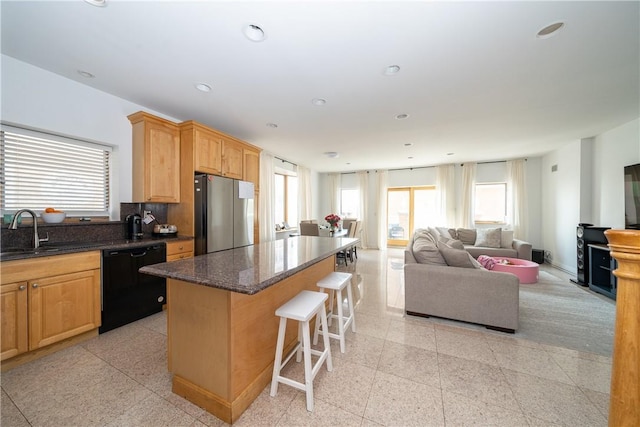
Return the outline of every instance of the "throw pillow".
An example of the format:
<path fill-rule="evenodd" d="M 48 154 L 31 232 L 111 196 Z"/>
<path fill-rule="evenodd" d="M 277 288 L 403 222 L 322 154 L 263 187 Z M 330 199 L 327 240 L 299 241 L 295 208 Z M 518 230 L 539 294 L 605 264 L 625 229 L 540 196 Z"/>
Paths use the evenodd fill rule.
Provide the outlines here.
<path fill-rule="evenodd" d="M 443 243 L 452 248 L 457 249 L 464 249 L 464 245 L 463 244 L 460 240 L 450 239 L 441 236 L 438 240 L 438 241 Z"/>
<path fill-rule="evenodd" d="M 458 238 L 463 244 L 468 245 L 474 245 L 476 240 L 476 230 L 474 229 L 470 229 L 458 228 L 456 230 Z"/>
<path fill-rule="evenodd" d="M 444 227 L 435 227 L 441 237 L 445 237 L 449 239 L 452 239 L 453 237 L 450 233 L 448 228 Z"/>
<path fill-rule="evenodd" d="M 469 253 L 464 250 L 456 249 L 452 248 L 441 242 L 437 245 L 441 255 L 445 261 L 448 266 L 468 268 L 476 268 L 471 260 L 473 259 Z"/>
<path fill-rule="evenodd" d="M 453 239 L 459 240 L 458 234 L 456 229 L 452 228 L 450 228 L 448 229 L 449 233 Z"/>
<path fill-rule="evenodd" d="M 477 237 L 474 245 L 479 246 L 493 248 L 501 248 L 501 228 L 496 228 L 492 229 L 477 229 Z"/>
<path fill-rule="evenodd" d="M 424 264 L 439 265 L 445 266 L 447 265 L 438 248 L 429 238 L 419 235 L 414 239 L 413 250 L 414 257 L 418 263 Z"/>
<path fill-rule="evenodd" d="M 501 235 L 501 247 L 504 248 L 512 248 L 514 234 L 514 230 L 502 230 Z"/>

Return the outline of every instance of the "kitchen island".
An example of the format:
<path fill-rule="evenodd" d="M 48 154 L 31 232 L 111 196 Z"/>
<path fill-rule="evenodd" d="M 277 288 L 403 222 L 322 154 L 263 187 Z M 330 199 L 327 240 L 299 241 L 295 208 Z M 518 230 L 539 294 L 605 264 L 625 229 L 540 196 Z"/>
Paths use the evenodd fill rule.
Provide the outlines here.
<path fill-rule="evenodd" d="M 168 369 L 173 375 L 173 392 L 184 397 L 228 423 L 234 423 L 271 380 L 279 320 L 275 315 L 275 309 L 305 289 L 317 291 L 316 283 L 335 269 L 335 254 L 355 244 L 358 239 L 300 236 L 199 256 L 189 259 L 143 267 L 140 272 L 167 278 L 167 345 Z M 285 350 L 291 349 L 297 341 L 297 324 L 290 321 L 287 327 Z"/>

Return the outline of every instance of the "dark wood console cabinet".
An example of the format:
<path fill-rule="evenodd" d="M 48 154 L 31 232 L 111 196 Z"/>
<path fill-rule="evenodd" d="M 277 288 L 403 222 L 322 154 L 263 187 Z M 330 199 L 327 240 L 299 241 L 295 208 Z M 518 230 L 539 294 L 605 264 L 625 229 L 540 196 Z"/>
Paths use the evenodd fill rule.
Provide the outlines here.
<path fill-rule="evenodd" d="M 611 257 L 608 245 L 594 244 L 588 244 L 589 254 L 589 288 L 594 291 L 600 293 L 613 299 L 616 299 L 617 287 L 617 280 L 613 272 L 617 267 L 617 261 Z"/>

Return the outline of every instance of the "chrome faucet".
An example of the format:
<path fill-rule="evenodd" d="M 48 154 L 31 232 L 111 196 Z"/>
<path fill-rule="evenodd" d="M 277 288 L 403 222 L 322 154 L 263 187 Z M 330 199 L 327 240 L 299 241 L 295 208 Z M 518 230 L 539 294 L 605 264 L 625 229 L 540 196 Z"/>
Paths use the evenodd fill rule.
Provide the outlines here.
<path fill-rule="evenodd" d="M 18 220 L 22 214 L 26 212 L 26 213 L 30 214 L 33 218 L 33 224 L 34 238 L 33 236 L 34 249 L 39 248 L 41 242 L 46 242 L 50 240 L 47 232 L 47 238 L 41 239 L 39 238 L 37 226 L 37 217 L 36 213 L 31 210 L 27 209 L 22 209 L 17 211 L 9 224 L 8 229 L 15 230 L 18 228 Z"/>

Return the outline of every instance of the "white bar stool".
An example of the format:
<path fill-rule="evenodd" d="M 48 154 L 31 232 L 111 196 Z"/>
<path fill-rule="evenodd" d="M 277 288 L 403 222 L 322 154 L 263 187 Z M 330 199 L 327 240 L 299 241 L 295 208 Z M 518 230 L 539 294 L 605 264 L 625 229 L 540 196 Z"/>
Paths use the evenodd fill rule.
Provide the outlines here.
<path fill-rule="evenodd" d="M 276 396 L 279 383 L 283 383 L 306 392 L 306 403 L 308 411 L 313 411 L 314 406 L 313 397 L 313 380 L 326 359 L 327 370 L 331 372 L 333 368 L 328 337 L 324 336 L 324 351 L 311 349 L 310 330 L 309 323 L 312 318 L 318 314 L 323 327 L 326 331 L 327 325 L 327 315 L 325 307 L 326 293 L 304 290 L 276 310 L 275 314 L 280 317 L 280 321 L 271 387 L 270 396 Z M 295 352 L 297 361 L 299 363 L 304 352 L 305 384 L 298 382 L 280 375 L 281 370 L 290 360 Z M 298 331 L 298 343 L 282 362 L 287 319 L 297 320 L 299 324 Z M 320 357 L 312 367 L 311 360 L 311 354 Z M 317 317 L 315 323 L 319 323 Z"/>
<path fill-rule="evenodd" d="M 353 298 L 351 284 L 352 274 L 341 272 L 332 272 L 317 283 L 318 288 L 330 289 L 329 303 L 328 324 L 331 325 L 333 317 L 338 320 L 338 334 L 330 333 L 323 323 L 321 331 L 320 326 L 317 322 L 314 334 L 314 345 L 317 344 L 318 334 L 322 334 L 324 337 L 329 336 L 330 338 L 339 339 L 341 352 L 345 354 L 345 332 L 351 324 L 352 332 L 356 332 Z M 345 287 L 347 288 L 347 297 L 349 312 L 349 316 L 345 318 L 343 311 L 343 301 L 342 292 Z M 334 292 L 336 295 L 338 315 L 334 314 Z"/>

